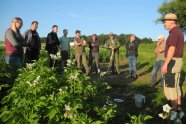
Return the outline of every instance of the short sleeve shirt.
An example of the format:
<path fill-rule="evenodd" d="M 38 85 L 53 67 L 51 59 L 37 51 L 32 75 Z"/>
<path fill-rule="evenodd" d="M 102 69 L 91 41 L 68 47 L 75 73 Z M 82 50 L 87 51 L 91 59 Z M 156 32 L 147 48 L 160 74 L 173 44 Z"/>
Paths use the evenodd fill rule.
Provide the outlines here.
<path fill-rule="evenodd" d="M 177 26 L 173 28 L 169 31 L 169 35 L 166 42 L 165 55 L 166 58 L 167 56 L 168 50 L 170 47 L 171 46 L 175 46 L 175 52 L 173 56 L 173 57 L 177 58 L 181 58 L 183 57 L 184 45 L 184 37 L 183 33 L 179 27 Z"/>

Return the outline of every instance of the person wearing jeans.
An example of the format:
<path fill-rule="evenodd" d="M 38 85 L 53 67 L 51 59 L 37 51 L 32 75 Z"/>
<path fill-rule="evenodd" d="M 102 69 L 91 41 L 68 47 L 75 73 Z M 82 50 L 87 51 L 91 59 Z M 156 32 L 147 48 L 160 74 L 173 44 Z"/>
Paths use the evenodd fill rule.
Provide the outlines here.
<path fill-rule="evenodd" d="M 152 73 L 152 83 L 151 81 L 153 87 L 155 85 L 157 80 L 156 81 L 157 77 L 157 73 L 159 69 L 163 66 L 164 62 L 165 61 L 160 60 L 158 61 L 156 61 L 153 68 Z M 160 85 L 163 86 L 164 77 L 162 73 L 161 74 L 161 80 Z"/>
<path fill-rule="evenodd" d="M 129 72 L 131 75 L 131 76 L 136 74 L 137 71 L 136 66 L 136 57 L 134 56 L 128 56 L 127 59 L 129 67 Z"/>
<path fill-rule="evenodd" d="M 129 67 L 129 71 L 130 77 L 132 77 L 136 79 L 137 77 L 137 71 L 136 66 L 138 54 L 138 43 L 139 42 L 135 41 L 135 35 L 133 34 L 131 35 L 130 36 L 130 40 L 128 43 L 127 41 L 125 45 L 126 51 L 126 55 L 128 62 Z"/>
<path fill-rule="evenodd" d="M 163 66 L 165 57 L 164 58 L 165 44 L 165 37 L 163 35 L 159 35 L 158 38 L 157 46 L 155 50 L 155 54 L 157 55 L 156 59 L 152 72 L 152 80 L 151 84 L 153 87 L 156 83 L 157 75 L 158 70 Z M 162 73 L 161 74 L 161 81 L 160 85 L 163 86 L 164 77 Z"/>

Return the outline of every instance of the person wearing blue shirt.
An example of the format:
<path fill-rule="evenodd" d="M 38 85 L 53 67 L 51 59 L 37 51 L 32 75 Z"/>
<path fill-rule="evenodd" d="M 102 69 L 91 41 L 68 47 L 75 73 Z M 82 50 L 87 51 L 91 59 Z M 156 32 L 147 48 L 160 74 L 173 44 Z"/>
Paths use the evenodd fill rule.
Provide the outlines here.
<path fill-rule="evenodd" d="M 70 59 L 70 46 L 69 37 L 67 37 L 68 31 L 69 30 L 65 29 L 63 31 L 63 36 L 59 38 L 60 45 L 61 47 L 61 53 L 62 63 L 61 67 L 62 65 L 62 70 L 64 70 L 64 67 L 68 66 L 67 65 L 67 60 Z"/>

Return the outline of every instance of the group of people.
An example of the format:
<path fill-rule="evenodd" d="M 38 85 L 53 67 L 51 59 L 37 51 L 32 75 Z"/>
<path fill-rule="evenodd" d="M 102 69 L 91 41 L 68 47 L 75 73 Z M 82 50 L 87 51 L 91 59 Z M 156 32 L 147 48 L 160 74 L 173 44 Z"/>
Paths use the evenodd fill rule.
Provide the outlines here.
<path fill-rule="evenodd" d="M 4 37 L 5 43 L 5 47 L 6 55 L 5 59 L 6 63 L 11 65 L 12 71 L 16 71 L 18 67 L 24 66 L 23 65 L 23 63 L 31 63 L 35 60 L 38 60 L 41 48 L 41 42 L 40 37 L 37 31 L 38 26 L 38 22 L 34 20 L 31 24 L 31 28 L 26 31 L 23 35 L 21 35 L 20 30 L 23 24 L 23 22 L 21 18 L 17 17 L 15 17 L 12 21 L 10 26 L 5 33 L 5 39 Z M 50 57 L 50 54 L 55 54 L 59 51 L 60 45 L 61 47 L 61 56 L 62 60 L 61 67 L 63 68 L 65 67 L 67 62 L 66 62 L 70 55 L 70 44 L 68 36 L 67 38 L 68 30 L 64 28 L 63 33 L 64 35 L 58 39 L 57 33 L 58 31 L 58 26 L 53 24 L 52 31 L 47 35 L 46 46 L 45 50 L 46 49 Z M 54 63 L 54 62 L 49 56 L 50 60 L 49 66 L 52 67 Z"/>
<path fill-rule="evenodd" d="M 176 15 L 172 13 L 167 13 L 162 21 L 166 30 L 169 30 L 169 34 L 166 41 L 165 42 L 165 38 L 163 35 L 159 35 L 157 45 L 155 52 L 157 56 L 153 69 L 152 74 L 152 86 L 154 86 L 156 82 L 157 75 L 157 71 L 161 68 L 161 85 L 164 89 L 164 93 L 167 99 L 171 101 L 171 106 L 173 110 L 181 111 L 181 93 L 180 82 L 181 70 L 183 66 L 183 62 L 184 44 L 184 35 L 181 29 L 177 24 L 177 20 L 178 20 Z"/>
<path fill-rule="evenodd" d="M 169 30 L 169 35 L 166 41 L 163 35 L 158 35 L 157 48 L 155 49 L 155 53 L 157 56 L 152 73 L 152 86 L 156 85 L 157 72 L 161 67 L 161 84 L 164 88 L 164 93 L 167 99 L 171 101 L 172 108 L 180 110 L 181 100 L 181 93 L 179 84 L 181 69 L 183 65 L 183 58 L 184 38 L 183 34 L 181 30 L 177 25 L 177 16 L 171 13 L 165 15 L 164 20 L 162 20 L 166 29 Z M 31 28 L 25 32 L 23 36 L 21 35 L 20 30 L 22 26 L 23 22 L 21 18 L 17 17 L 12 20 L 10 28 L 8 28 L 5 34 L 5 43 L 6 57 L 5 59 L 7 64 L 13 65 L 12 68 L 14 70 L 23 64 L 23 55 L 25 55 L 25 59 L 26 63 L 30 63 L 34 60 L 38 60 L 39 54 L 41 47 L 41 41 L 39 35 L 37 31 L 38 25 L 38 21 L 33 21 L 31 24 Z M 76 29 L 74 38 L 75 54 L 75 59 L 78 66 L 83 65 L 88 76 L 93 66 L 93 60 L 95 60 L 96 73 L 100 73 L 99 60 L 99 41 L 96 34 L 91 35 L 91 39 L 88 44 L 85 39 L 81 37 L 81 31 Z M 58 38 L 57 34 L 58 30 L 58 26 L 53 24 L 52 31 L 47 36 L 46 45 L 45 49 L 48 51 L 50 62 L 49 66 L 52 67 L 55 62 L 50 58 L 50 54 L 57 54 L 60 48 L 61 55 L 62 61 L 61 63 L 62 71 L 67 64 L 67 61 L 70 57 L 70 41 L 68 36 L 67 38 L 68 30 L 66 29 L 63 30 L 63 37 Z M 111 70 L 113 74 L 120 74 L 119 65 L 119 54 L 120 42 L 115 37 L 113 33 L 109 33 L 109 39 L 105 43 L 104 47 L 110 51 L 110 60 L 108 70 Z M 138 49 L 139 43 L 135 39 L 135 35 L 131 34 L 129 40 L 125 45 L 126 51 L 126 57 L 128 62 L 129 68 L 129 75 L 136 79 L 137 77 L 137 70 L 136 66 L 138 54 Z M 89 61 L 87 61 L 85 47 L 88 45 L 90 49 L 89 54 Z"/>

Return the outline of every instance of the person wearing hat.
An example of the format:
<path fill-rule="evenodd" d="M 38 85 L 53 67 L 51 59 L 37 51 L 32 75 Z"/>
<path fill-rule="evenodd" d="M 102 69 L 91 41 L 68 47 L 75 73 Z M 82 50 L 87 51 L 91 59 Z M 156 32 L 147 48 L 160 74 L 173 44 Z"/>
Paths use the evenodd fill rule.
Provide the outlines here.
<path fill-rule="evenodd" d="M 135 41 L 136 38 L 134 34 L 131 34 L 130 37 L 129 42 L 127 42 L 125 43 L 126 53 L 126 57 L 128 62 L 129 68 L 129 72 L 131 78 L 132 76 L 135 80 L 137 77 L 137 70 L 136 66 L 138 54 L 138 45 L 139 45 L 138 41 Z"/>
<path fill-rule="evenodd" d="M 114 34 L 111 32 L 109 36 L 110 38 L 111 39 L 107 40 L 104 46 L 106 48 L 110 50 L 110 60 L 108 70 L 109 70 L 111 69 L 113 74 L 114 74 L 116 69 L 117 74 L 120 74 L 119 67 L 119 49 L 120 45 L 119 41 L 115 38 L 114 39 Z"/>
<path fill-rule="evenodd" d="M 169 30 L 169 35 L 166 41 L 165 54 L 165 61 L 161 69 L 161 72 L 165 75 L 164 88 L 164 93 L 167 99 L 170 100 L 171 100 L 171 105 L 173 109 L 180 111 L 181 109 L 181 93 L 179 84 L 182 66 L 183 66 L 183 60 L 184 42 L 184 36 L 182 31 L 178 25 L 177 24 L 177 20 L 178 20 L 176 15 L 172 13 L 167 13 L 169 14 L 166 14 L 163 20 L 164 26 L 166 30 Z"/>
<path fill-rule="evenodd" d="M 81 64 L 82 63 L 86 71 L 87 76 L 88 75 L 90 71 L 89 67 L 87 63 L 86 54 L 85 48 L 86 44 L 86 41 L 82 38 L 80 38 L 81 32 L 78 30 L 76 30 L 75 33 L 76 34 L 74 39 L 75 51 L 75 55 L 76 61 L 79 67 Z"/>
<path fill-rule="evenodd" d="M 151 83 L 152 87 L 156 84 L 157 74 L 158 70 L 163 66 L 165 57 L 164 58 L 165 44 L 165 39 L 164 35 L 159 35 L 157 41 L 158 39 L 157 44 L 157 46 L 155 50 L 156 58 L 156 59 L 152 72 L 152 81 Z M 164 77 L 162 73 L 161 74 L 161 86 L 163 86 Z"/>

